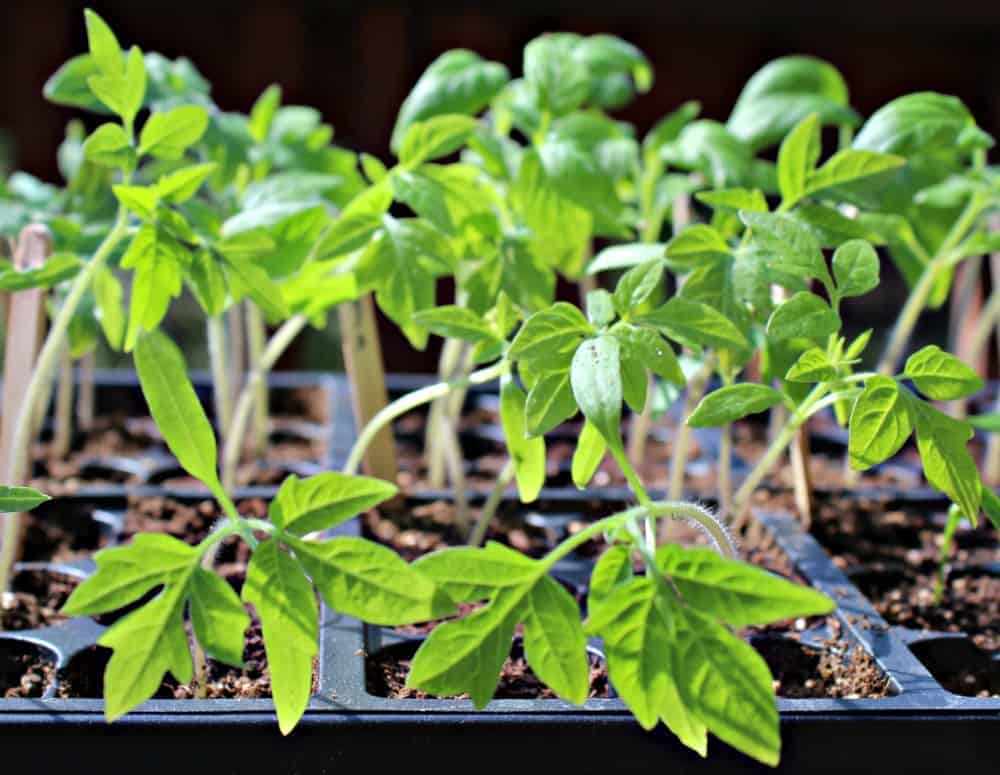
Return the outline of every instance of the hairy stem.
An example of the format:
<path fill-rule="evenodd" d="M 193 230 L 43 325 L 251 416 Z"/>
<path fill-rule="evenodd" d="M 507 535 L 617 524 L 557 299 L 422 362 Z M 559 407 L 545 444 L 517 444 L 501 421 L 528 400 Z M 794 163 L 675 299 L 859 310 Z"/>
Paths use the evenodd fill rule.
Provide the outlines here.
<path fill-rule="evenodd" d="M 253 364 L 252 369 L 238 397 L 223 452 L 223 486 L 230 493 L 236 484 L 236 473 L 254 402 L 261 384 L 266 386 L 268 374 L 273 366 L 307 324 L 309 319 L 303 315 L 295 315 L 283 323 L 270 339 L 259 360 Z"/>
<path fill-rule="evenodd" d="M 266 454 L 269 436 L 269 427 L 268 386 L 266 380 L 259 380 L 255 386 L 253 404 L 254 457 L 261 458 Z M 258 307 L 248 299 L 245 303 L 245 313 L 249 361 L 252 367 L 263 359 L 266 342 L 266 329 L 264 319 Z"/>
<path fill-rule="evenodd" d="M 445 416 L 441 423 L 443 444 L 445 452 L 445 458 L 454 496 L 455 522 L 462 534 L 467 535 L 470 529 L 466 488 L 462 452 L 456 431 L 450 417 Z"/>
<path fill-rule="evenodd" d="M 732 433 L 732 423 L 726 423 L 720 429 L 720 445 L 718 471 L 718 487 L 719 509 L 721 514 L 728 514 L 732 501 Z"/>
<path fill-rule="evenodd" d="M 235 393 L 235 386 L 243 383 L 247 366 L 245 343 L 245 327 L 243 323 L 242 304 L 232 304 L 225 314 L 228 346 L 226 362 L 229 371 L 228 382 L 231 387 L 230 397 Z"/>
<path fill-rule="evenodd" d="M 427 478 L 429 487 L 439 489 L 443 487 L 445 482 L 446 454 L 442 421 L 446 411 L 446 399 L 442 397 L 432 402 L 427 418 L 424 441 L 424 451 L 427 468 Z M 438 373 L 439 380 L 444 381 L 455 379 L 462 348 L 462 341 L 455 339 L 446 339 L 443 344 L 439 360 Z"/>
<path fill-rule="evenodd" d="M 70 450 L 72 442 L 73 418 L 73 396 L 74 392 L 73 367 L 71 356 L 68 345 L 62 348 L 59 361 L 59 373 L 55 406 L 53 436 L 50 454 L 57 459 L 62 459 L 66 457 Z"/>
<path fill-rule="evenodd" d="M 481 546 L 490 524 L 496 512 L 504 493 L 515 477 L 515 466 L 512 460 L 508 460 L 498 477 L 492 489 L 479 514 L 473 529 L 468 539 L 468 546 Z"/>
<path fill-rule="evenodd" d="M 89 261 L 74 279 L 69 291 L 52 324 L 36 363 L 22 406 L 17 408 L 17 418 L 6 475 L 6 484 L 16 485 L 24 481 L 28 468 L 28 459 L 34 425 L 34 410 L 38 403 L 40 394 L 50 382 L 58 365 L 59 356 L 65 344 L 70 321 L 97 273 L 126 234 L 127 210 L 120 208 L 112 228 Z M 18 553 L 19 520 L 17 514 L 4 514 L 3 519 L 2 542 L 0 546 L 0 590 L 7 590 L 11 570 Z M 5 411 L 13 411 L 15 407 L 5 407 Z"/>
<path fill-rule="evenodd" d="M 213 393 L 217 430 L 224 437 L 228 436 L 232 413 L 232 397 L 229 371 L 226 363 L 225 342 L 225 327 L 223 315 L 207 317 L 206 328 L 207 346 L 213 385 Z"/>
<path fill-rule="evenodd" d="M 419 389 L 399 398 L 376 413 L 359 434 L 345 464 L 343 472 L 349 474 L 355 474 L 360 465 L 367 447 L 383 428 L 399 417 L 414 409 L 435 399 L 448 395 L 453 389 L 487 383 L 501 376 L 509 367 L 507 361 L 500 361 L 492 366 L 472 373 L 469 376 L 446 382 L 442 382 Z"/>

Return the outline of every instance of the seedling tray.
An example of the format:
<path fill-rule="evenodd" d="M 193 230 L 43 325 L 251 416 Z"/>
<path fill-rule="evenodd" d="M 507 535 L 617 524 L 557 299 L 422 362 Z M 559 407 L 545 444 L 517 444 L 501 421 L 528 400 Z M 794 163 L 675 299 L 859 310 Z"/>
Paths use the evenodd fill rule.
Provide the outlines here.
<path fill-rule="evenodd" d="M 665 730 L 644 734 L 618 699 L 591 700 L 581 709 L 557 700 L 495 700 L 482 712 L 463 700 L 393 700 L 374 696 L 366 689 L 365 658 L 382 648 L 396 647 L 408 637 L 323 609 L 318 689 L 301 724 L 287 741 L 279 737 L 270 700 L 152 700 L 112 726 L 104 723 L 100 699 L 54 699 L 54 687 L 41 699 L 0 700 L 0 733 L 8 767 L 43 763 L 48 772 L 80 769 L 113 773 L 197 771 L 217 773 L 263 771 L 271 773 L 333 772 L 393 757 L 435 770 L 465 772 L 488 759 L 527 771 L 551 771 L 554 766 L 586 772 L 649 771 L 660 766 L 680 773 L 768 771 L 713 739 L 707 763 L 680 746 Z M 781 772 L 831 773 L 856 768 L 894 772 L 940 772 L 949 767 L 969 773 L 996 772 L 996 736 L 1000 731 L 1000 700 L 959 697 L 944 690 L 913 652 L 961 641 L 960 637 L 892 630 L 810 536 L 786 515 L 763 514 L 760 519 L 805 578 L 838 601 L 836 616 L 849 646 L 861 645 L 890 680 L 891 696 L 881 699 L 779 699 L 784 747 Z M 103 628 L 87 617 L 39 630 L 0 634 L 0 647 L 14 642 L 43 650 L 60 668 L 98 637 Z M 586 560 L 573 557 L 555 569 L 564 584 L 582 584 L 587 574 Z M 113 535 L 125 501 L 108 497 L 92 502 L 104 508 L 103 522 Z M 52 569 L 85 577 L 92 569 L 92 561 L 86 560 Z M 820 648 L 824 631 L 802 633 L 802 644 Z M 340 529 L 348 535 L 359 532 L 356 520 Z M 553 530 L 561 530 L 566 521 L 554 514 Z M 566 509 L 583 510 L 580 499 Z"/>
<path fill-rule="evenodd" d="M 350 446 L 353 439 L 353 421 L 349 414 L 343 415 L 342 406 L 349 405 L 347 384 L 343 376 L 314 372 L 272 372 L 268 379 L 270 394 L 280 402 L 283 397 L 303 388 L 315 388 L 323 390 L 326 420 L 322 422 L 307 419 L 272 430 L 272 442 L 290 436 L 304 441 L 319 442 L 326 452 L 317 457 L 283 461 L 271 461 L 265 465 L 280 474 L 295 473 L 304 476 L 330 470 L 339 449 Z M 137 455 L 96 455 L 81 461 L 80 484 L 73 491 L 74 495 L 94 497 L 160 492 L 168 480 L 186 475 L 164 445 L 160 443 Z M 99 370 L 95 373 L 96 416 L 116 414 L 143 417 L 149 414 L 135 371 L 123 369 Z M 208 372 L 192 371 L 191 379 L 206 411 L 212 416 L 212 383 Z M 189 486 L 170 485 L 167 489 L 182 493 L 208 493 L 199 482 Z M 243 488 L 248 491 L 273 492 L 276 488 L 269 485 Z"/>

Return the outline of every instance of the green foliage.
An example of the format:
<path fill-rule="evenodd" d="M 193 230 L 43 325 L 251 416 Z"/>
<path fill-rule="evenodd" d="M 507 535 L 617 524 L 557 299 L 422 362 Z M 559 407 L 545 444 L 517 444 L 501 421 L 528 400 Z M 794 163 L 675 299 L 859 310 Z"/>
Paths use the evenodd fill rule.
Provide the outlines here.
<path fill-rule="evenodd" d="M 50 497 L 32 488 L 17 486 L 0 486 L 0 513 L 15 513 L 23 511 L 28 511 L 49 500 Z"/>

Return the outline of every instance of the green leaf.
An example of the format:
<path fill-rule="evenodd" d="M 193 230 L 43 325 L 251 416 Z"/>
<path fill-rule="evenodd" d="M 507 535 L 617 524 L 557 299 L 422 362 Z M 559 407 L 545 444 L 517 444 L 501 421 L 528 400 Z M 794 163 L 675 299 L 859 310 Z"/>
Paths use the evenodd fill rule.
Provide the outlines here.
<path fill-rule="evenodd" d="M 592 570 L 588 585 L 587 609 L 595 612 L 614 590 L 617 586 L 626 582 L 633 577 L 632 548 L 625 545 L 617 544 L 611 546 L 599 557 Z"/>
<path fill-rule="evenodd" d="M 191 198 L 208 178 L 215 172 L 217 165 L 213 163 L 189 166 L 160 178 L 157 182 L 156 189 L 160 197 L 165 201 L 175 204 L 180 204 Z"/>
<path fill-rule="evenodd" d="M 874 332 L 872 328 L 863 332 L 850 344 L 845 352 L 844 357 L 847 360 L 852 360 L 861 356 L 865 350 Z"/>
<path fill-rule="evenodd" d="M 99 165 L 129 169 L 133 167 L 135 162 L 135 153 L 124 130 L 117 124 L 108 123 L 102 125 L 88 137 L 83 146 L 84 155 L 87 160 Z"/>
<path fill-rule="evenodd" d="M 649 300 L 656 300 L 657 294 L 663 287 L 664 262 L 660 259 L 654 259 L 629 269 L 619 280 L 614 292 L 614 305 L 618 312 L 623 318 L 628 316 L 632 311 L 638 309 Z"/>
<path fill-rule="evenodd" d="M 458 49 L 446 52 L 431 63 L 402 104 L 392 135 L 391 146 L 394 151 L 398 150 L 408 127 L 414 122 L 445 114 L 475 114 L 487 105 L 501 90 L 510 78 L 505 65 L 484 60 L 472 51 Z"/>
<path fill-rule="evenodd" d="M 525 657 L 538 677 L 561 697 L 580 706 L 586 701 L 589 690 L 589 663 L 586 650 L 586 637 L 582 626 L 578 604 L 565 588 L 548 576 L 543 576 L 531 589 L 525 600 L 525 609 L 523 613 Z"/>
<path fill-rule="evenodd" d="M 524 49 L 523 72 L 535 102 L 540 109 L 547 111 L 554 117 L 563 116 L 583 104 L 587 98 L 590 90 L 590 76 L 586 65 L 573 55 L 573 50 L 579 43 L 579 36 L 563 33 L 541 35 L 529 42 Z"/>
<path fill-rule="evenodd" d="M 677 357 L 672 348 L 657 331 L 649 328 L 620 323 L 612 328 L 611 333 L 619 339 L 624 353 L 638 361 L 656 375 L 680 387 L 687 382 Z"/>
<path fill-rule="evenodd" d="M 694 101 L 688 101 L 658 121 L 643 139 L 643 151 L 648 154 L 658 154 L 663 146 L 675 142 L 684 127 L 699 115 L 701 108 L 700 102 Z"/>
<path fill-rule="evenodd" d="M 377 479 L 334 472 L 327 472 L 302 479 L 293 474 L 286 478 L 270 505 L 268 513 L 269 519 L 279 528 L 297 535 L 301 535 L 334 527 L 394 496 L 398 490 L 394 484 Z"/>
<path fill-rule="evenodd" d="M 749 346 L 744 335 L 732 322 L 719 312 L 705 304 L 680 297 L 674 297 L 653 312 L 639 317 L 636 322 L 649 324 L 659 329 L 668 337 L 683 344 L 696 348 L 706 346 L 721 349 L 743 350 Z"/>
<path fill-rule="evenodd" d="M 691 713 L 679 696 L 676 680 L 680 678 L 671 664 L 671 656 L 676 649 L 673 620 L 676 606 L 659 594 L 658 585 L 650 577 L 638 577 L 615 586 L 596 608 L 592 610 L 588 630 L 602 637 L 608 664 L 609 675 L 617 691 L 644 729 L 652 730 L 661 719 L 683 743 L 703 756 L 707 754 L 707 737 L 705 725 Z"/>
<path fill-rule="evenodd" d="M 674 270 L 683 271 L 692 269 L 728 256 L 731 250 L 723 236 L 713 227 L 703 224 L 696 224 L 685 229 L 667 243 L 665 254 L 668 262 Z"/>
<path fill-rule="evenodd" d="M 450 244 L 441 234 L 426 222 L 419 219 L 396 219 L 386 215 L 380 234 L 366 249 L 357 268 L 358 285 L 364 288 L 374 288 L 379 306 L 400 328 L 414 346 L 420 350 L 426 345 L 428 334 L 426 329 L 416 324 L 413 318 L 414 313 L 435 307 L 435 277 L 454 271 L 454 258 Z"/>
<path fill-rule="evenodd" d="M 520 587 L 534 583 L 540 573 L 538 563 L 519 552 L 497 542 L 491 541 L 481 548 L 471 547 L 453 547 L 423 555 L 413 563 L 413 567 L 429 578 L 454 602 L 474 602 L 493 597 L 503 588 Z"/>
<path fill-rule="evenodd" d="M 801 354 L 785 376 L 785 380 L 792 382 L 813 383 L 823 382 L 835 379 L 837 375 L 837 371 L 824 350 L 814 346 Z"/>
<path fill-rule="evenodd" d="M 546 361 L 562 361 L 564 357 L 568 361 L 584 338 L 592 334 L 593 329 L 581 312 L 574 306 L 565 302 L 556 302 L 552 307 L 535 313 L 528 318 L 512 342 L 508 354 L 511 360 Z"/>
<path fill-rule="evenodd" d="M 781 393 L 766 385 L 747 383 L 740 383 L 723 387 L 706 395 L 687 419 L 687 424 L 692 427 L 716 427 L 768 409 L 782 402 Z"/>
<path fill-rule="evenodd" d="M 28 487 L 22 487 L 0 486 L 0 513 L 15 513 L 32 510 L 39 505 L 51 499 L 50 496 Z"/>
<path fill-rule="evenodd" d="M 269 133 L 277 111 L 281 103 L 282 91 L 280 86 L 273 84 L 265 89 L 252 106 L 247 127 L 252 138 L 258 143 L 263 143 Z"/>
<path fill-rule="evenodd" d="M 744 224 L 752 230 L 753 241 L 771 255 L 768 264 L 769 271 L 776 275 L 775 282 L 787 284 L 793 289 L 801 288 L 804 282 L 811 279 L 819 279 L 828 290 L 832 290 L 832 281 L 819 245 L 807 227 L 785 214 L 756 213 L 741 211 L 740 216 Z"/>
<path fill-rule="evenodd" d="M 199 560 L 199 554 L 195 548 L 169 535 L 160 533 L 139 533 L 129 544 L 101 550 L 94 555 L 97 571 L 78 585 L 62 608 L 62 612 L 69 616 L 89 616 L 114 611 L 134 602 L 156 587 L 164 585 L 171 586 L 182 582 Z"/>
<path fill-rule="evenodd" d="M 415 323 L 426 328 L 432 333 L 442 337 L 458 339 L 471 342 L 490 341 L 499 341 L 493 331 L 483 318 L 466 308 L 455 305 L 445 305 L 438 307 L 418 312 L 412 317 Z"/>
<path fill-rule="evenodd" d="M 877 254 L 870 244 L 863 240 L 851 240 L 838 247 L 832 259 L 833 272 L 837 287 L 837 294 L 841 297 L 853 297 L 862 295 L 876 288 L 879 282 L 879 262 Z"/>
<path fill-rule="evenodd" d="M 614 183 L 597 165 L 591 156 L 579 144 L 556 137 L 550 137 L 535 149 L 544 174 L 545 185 L 550 188 L 559 196 L 586 210 L 593 217 L 595 234 L 627 237 L 631 234 L 624 228 L 625 208 L 614 187 Z"/>
<path fill-rule="evenodd" d="M 719 619 L 734 627 L 769 624 L 783 619 L 828 614 L 834 610 L 836 604 L 829 597 L 807 586 L 793 583 L 753 565 L 721 557 L 715 550 L 704 548 L 684 548 L 676 544 L 665 544 L 656 551 L 657 568 L 669 577 L 688 605 L 700 612 Z"/>
<path fill-rule="evenodd" d="M 190 593 L 191 622 L 198 642 L 208 656 L 238 668 L 243 668 L 244 634 L 251 623 L 250 618 L 231 585 L 219 576 L 202 568 L 197 568 L 191 578 Z"/>
<path fill-rule="evenodd" d="M 768 207 L 764 194 L 758 189 L 731 188 L 712 191 L 702 191 L 695 194 L 696 199 L 716 209 L 725 210 L 736 212 L 740 210 L 745 210 L 753 212 L 768 212 Z"/>
<path fill-rule="evenodd" d="M 435 628 L 417 651 L 407 678 L 407 685 L 440 696 L 449 696 L 468 693 L 477 708 L 483 708 L 490 700 L 495 690 L 502 665 L 509 653 L 518 611 L 526 593 L 525 586 L 512 589 L 501 589 L 488 605 L 461 619 L 444 623 Z"/>
<path fill-rule="evenodd" d="M 125 69 L 125 60 L 119 42 L 110 28 L 99 15 L 87 8 L 84 12 L 90 55 L 100 71 L 109 76 L 120 75 Z"/>
<path fill-rule="evenodd" d="M 98 65 L 89 53 L 73 57 L 64 63 L 46 82 L 43 88 L 43 93 L 46 99 L 53 103 L 105 114 L 109 111 L 91 90 L 88 82 L 90 78 L 99 74 Z"/>
<path fill-rule="evenodd" d="M 455 153 L 466 143 L 478 126 L 477 120 L 463 115 L 441 115 L 411 124 L 406 131 L 399 153 L 400 164 L 412 168 L 429 161 Z"/>
<path fill-rule="evenodd" d="M 940 150 L 954 150 L 962 133 L 968 128 L 975 126 L 974 118 L 959 98 L 929 92 L 909 94 L 893 100 L 870 117 L 854 139 L 853 148 L 908 157 Z"/>
<path fill-rule="evenodd" d="M 162 159 L 180 159 L 187 149 L 201 138 L 208 126 L 208 113 L 204 107 L 189 105 L 175 108 L 171 110 L 151 115 L 144 126 L 140 136 L 139 155 L 149 154 Z"/>
<path fill-rule="evenodd" d="M 982 490 L 982 506 L 983 510 L 994 529 L 1000 530 L 1000 497 L 989 487 L 983 485 Z M 975 526 L 978 520 L 970 518 L 970 522 Z"/>
<path fill-rule="evenodd" d="M 935 489 L 946 494 L 963 512 L 971 521 L 975 521 L 980 508 L 982 497 L 982 487 L 977 466 L 966 444 L 974 432 L 968 423 L 949 417 L 932 406 L 914 397 L 908 397 L 916 432 L 918 449 L 926 478 Z"/>
<path fill-rule="evenodd" d="M 796 220 L 807 226 L 814 237 L 823 247 L 835 248 L 850 239 L 863 239 L 873 244 L 883 245 L 887 242 L 879 233 L 866 227 L 857 220 L 844 216 L 835 208 L 820 204 L 800 204 L 789 214 Z"/>
<path fill-rule="evenodd" d="M 936 345 L 929 345 L 910 356 L 906 363 L 903 376 L 909 378 L 923 394 L 934 400 L 953 400 L 967 397 L 982 390 L 985 386 L 984 381 L 973 369 L 954 356 L 942 350 Z"/>
<path fill-rule="evenodd" d="M 540 436 L 548 432 L 567 419 L 576 414 L 577 407 L 570 384 L 569 370 L 553 372 L 541 375 L 528 394 L 525 408 L 527 433 L 531 436 Z"/>
<path fill-rule="evenodd" d="M 596 274 L 602 271 L 625 269 L 649 262 L 655 259 L 663 259 L 665 246 L 661 243 L 631 243 L 610 246 L 601 250 L 587 267 L 587 274 Z"/>
<path fill-rule="evenodd" d="M 179 296 L 182 288 L 182 264 L 187 263 L 190 254 L 164 229 L 148 222 L 137 233 L 122 259 L 121 267 L 134 269 L 129 320 L 124 347 L 128 351 L 133 348 L 142 331 L 154 331 L 165 316 L 171 299 Z"/>
<path fill-rule="evenodd" d="M 748 82 L 741 93 L 726 126 L 736 136 L 746 141 L 756 150 L 775 144 L 805 117 L 812 113 L 817 113 L 822 124 L 838 124 L 857 125 L 858 115 L 849 107 L 847 86 L 839 72 L 827 62 L 809 56 L 786 56 L 772 61 L 759 70 Z"/>
<path fill-rule="evenodd" d="M 186 472 L 203 482 L 214 492 L 221 492 L 217 471 L 217 449 L 214 433 L 188 377 L 188 369 L 180 351 L 172 341 L 160 332 L 145 332 L 138 340 L 134 352 L 134 359 L 142 390 L 152 416 L 168 447 Z"/>
<path fill-rule="evenodd" d="M 157 188 L 134 185 L 114 185 L 113 190 L 115 196 L 123 206 L 145 220 L 150 220 L 154 218 L 159 199 Z"/>
<path fill-rule="evenodd" d="M 296 540 L 292 543 L 297 559 L 309 574 L 326 604 L 338 612 L 363 619 L 369 623 L 390 626 L 427 621 L 455 614 L 455 604 L 415 567 L 408 564 L 391 549 L 363 538 L 351 537 L 337 537 L 324 541 L 308 541 Z"/>
<path fill-rule="evenodd" d="M 570 369 L 572 391 L 577 404 L 585 417 L 601 434 L 612 451 L 621 449 L 620 424 L 623 391 L 621 373 L 621 353 L 618 339 L 607 333 L 581 343 L 574 355 Z"/>
<path fill-rule="evenodd" d="M 1000 413 L 989 413 L 991 414 L 974 415 L 966 418 L 969 423 L 975 428 L 991 433 L 995 433 L 1000 432 Z"/>
<path fill-rule="evenodd" d="M 527 437 L 526 394 L 507 376 L 502 380 L 500 398 L 501 425 L 507 442 L 508 453 L 514 465 L 520 500 L 525 503 L 533 502 L 537 497 L 545 481 L 545 444 L 543 439 L 539 437 L 531 438 Z"/>
<path fill-rule="evenodd" d="M 113 721 L 153 696 L 160 687 L 165 673 L 169 671 L 179 682 L 186 683 L 192 679 L 193 667 L 183 617 L 188 581 L 196 565 L 192 565 L 184 577 L 165 589 L 158 597 L 114 624 L 98 640 L 98 644 L 114 650 L 104 674 L 104 711 L 107 721 Z"/>
<path fill-rule="evenodd" d="M 884 376 L 876 376 L 867 382 L 864 389 L 855 402 L 850 416 L 849 454 L 851 466 L 857 470 L 864 470 L 895 455 L 912 432 L 912 422 L 900 387 L 895 380 Z"/>
<path fill-rule="evenodd" d="M 821 153 L 819 117 L 815 112 L 805 117 L 787 136 L 780 146 L 778 158 L 778 183 L 784 207 L 788 207 L 800 200 L 807 192 L 807 181 L 811 176 Z"/>
<path fill-rule="evenodd" d="M 753 179 L 753 153 L 747 144 L 732 134 L 722 125 L 714 121 L 700 120 L 686 125 L 675 142 L 661 148 L 661 157 L 666 161 L 682 169 L 701 172 L 717 189 L 743 185 L 757 185 Z"/>
<path fill-rule="evenodd" d="M 744 753 L 770 766 L 777 766 L 780 756 L 779 721 L 770 671 L 763 659 L 751 646 L 709 618 L 689 608 L 677 606 L 673 609 L 676 613 L 676 646 L 669 652 L 679 694 L 685 706 L 718 737 Z"/>
<path fill-rule="evenodd" d="M 98 271 L 94 278 L 93 290 L 96 304 L 97 316 L 109 346 L 114 350 L 121 349 L 124 340 L 125 330 L 125 320 L 122 285 L 112 270 L 104 266 Z"/>
<path fill-rule="evenodd" d="M 841 322 L 839 314 L 820 297 L 803 290 L 778 306 L 770 316 L 767 326 L 767 335 L 778 340 L 801 338 L 807 338 L 815 341 L 824 340 L 831 334 L 840 330 Z"/>
<path fill-rule="evenodd" d="M 572 460 L 571 469 L 571 474 L 574 485 L 579 489 L 585 489 L 597 470 L 607 450 L 607 445 L 600 431 L 591 422 L 585 422 L 577 443 Z"/>
<path fill-rule="evenodd" d="M 464 164 L 453 164 L 445 165 L 425 164 L 414 170 L 398 169 L 392 176 L 393 191 L 397 199 L 407 205 L 419 216 L 425 218 L 446 234 L 458 236 L 468 224 L 476 219 L 492 219 L 493 195 L 481 182 L 481 173 L 474 167 Z"/>
<path fill-rule="evenodd" d="M 613 298 L 609 292 L 601 288 L 588 292 L 586 299 L 586 307 L 588 320 L 595 328 L 602 328 L 608 326 L 615 318 L 615 306 Z"/>
<path fill-rule="evenodd" d="M 36 288 L 50 288 L 77 275 L 83 265 L 81 261 L 77 256 L 66 253 L 58 253 L 48 257 L 42 266 L 34 269 L 18 270 L 12 267 L 8 269 L 0 269 L 0 290 L 5 291 L 16 292 Z"/>
<path fill-rule="evenodd" d="M 805 186 L 804 194 L 812 194 L 859 180 L 888 172 L 902 167 L 907 161 L 902 157 L 870 151 L 851 149 L 845 149 L 835 154 L 818 169 L 809 176 Z"/>
<path fill-rule="evenodd" d="M 277 541 L 269 540 L 259 545 L 252 555 L 242 593 L 243 600 L 253 605 L 261 622 L 269 671 L 271 675 L 272 691 L 280 732 L 289 734 L 305 711 L 312 689 L 313 658 L 318 654 L 318 607 L 312 586 L 296 561 L 279 547 Z"/>

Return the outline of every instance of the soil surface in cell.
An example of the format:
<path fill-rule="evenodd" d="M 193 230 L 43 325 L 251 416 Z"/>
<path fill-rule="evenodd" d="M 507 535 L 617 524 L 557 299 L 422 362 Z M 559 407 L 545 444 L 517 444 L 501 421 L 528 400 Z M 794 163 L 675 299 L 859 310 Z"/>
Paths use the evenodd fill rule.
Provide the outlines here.
<path fill-rule="evenodd" d="M 4 592 L 0 615 L 3 630 L 18 631 L 42 628 L 63 621 L 67 618 L 59 612 L 79 581 L 63 574 L 33 570 L 19 572 L 13 578 L 10 591 Z"/>
<path fill-rule="evenodd" d="M 0 697 L 7 699 L 42 697 L 51 684 L 55 675 L 55 669 L 52 661 L 41 654 L 29 644 L 22 644 L 12 641 L 5 641 L 0 647 Z"/>

